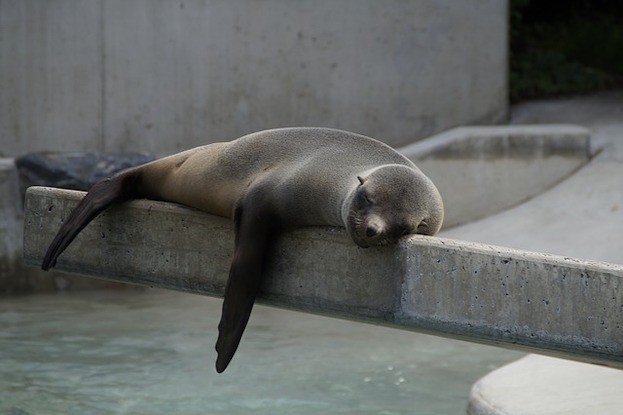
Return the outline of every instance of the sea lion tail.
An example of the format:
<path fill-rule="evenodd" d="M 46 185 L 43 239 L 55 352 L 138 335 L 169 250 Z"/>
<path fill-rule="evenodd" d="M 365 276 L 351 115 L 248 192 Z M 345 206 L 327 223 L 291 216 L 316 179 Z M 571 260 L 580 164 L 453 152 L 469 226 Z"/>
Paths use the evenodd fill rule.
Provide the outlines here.
<path fill-rule="evenodd" d="M 49 247 L 44 257 L 41 268 L 46 271 L 55 266 L 58 257 L 67 247 L 84 227 L 100 213 L 112 204 L 139 197 L 139 193 L 137 187 L 137 183 L 140 176 L 140 172 L 134 169 L 124 171 L 113 176 L 102 180 L 93 185 L 86 195 L 72 212 L 66 221 L 62 225 Z"/>

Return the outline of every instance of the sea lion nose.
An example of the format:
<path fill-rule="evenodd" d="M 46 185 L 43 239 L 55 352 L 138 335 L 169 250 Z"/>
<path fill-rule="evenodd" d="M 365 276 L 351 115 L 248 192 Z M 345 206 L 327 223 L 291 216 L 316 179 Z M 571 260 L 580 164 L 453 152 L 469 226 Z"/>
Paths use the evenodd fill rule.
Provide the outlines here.
<path fill-rule="evenodd" d="M 370 238 L 374 237 L 379 234 L 379 230 L 377 226 L 373 224 L 371 224 L 367 226 L 366 231 L 366 236 Z"/>

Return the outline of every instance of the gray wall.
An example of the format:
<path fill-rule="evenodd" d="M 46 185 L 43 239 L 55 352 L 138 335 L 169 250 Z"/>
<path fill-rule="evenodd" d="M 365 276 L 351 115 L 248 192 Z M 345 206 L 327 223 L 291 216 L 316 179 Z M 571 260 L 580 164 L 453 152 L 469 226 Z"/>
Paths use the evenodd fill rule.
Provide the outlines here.
<path fill-rule="evenodd" d="M 150 151 L 160 155 L 208 142 L 228 140 L 255 130 L 288 125 L 323 125 L 361 132 L 399 146 L 457 125 L 501 121 L 507 113 L 507 0 L 265 0 L 190 0 L 168 1 L 146 0 L 0 0 L 0 156 L 14 156 L 30 151 L 55 150 Z"/>

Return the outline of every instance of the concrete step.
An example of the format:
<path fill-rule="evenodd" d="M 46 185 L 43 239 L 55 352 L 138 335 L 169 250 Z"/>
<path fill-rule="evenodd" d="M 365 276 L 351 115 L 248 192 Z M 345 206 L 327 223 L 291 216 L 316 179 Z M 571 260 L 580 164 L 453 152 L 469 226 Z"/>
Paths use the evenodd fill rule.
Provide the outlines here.
<path fill-rule="evenodd" d="M 530 355 L 492 372 L 475 383 L 471 391 L 467 411 L 469 415 L 611 415 L 623 413 L 623 371 L 609 368 L 535 355 Z"/>

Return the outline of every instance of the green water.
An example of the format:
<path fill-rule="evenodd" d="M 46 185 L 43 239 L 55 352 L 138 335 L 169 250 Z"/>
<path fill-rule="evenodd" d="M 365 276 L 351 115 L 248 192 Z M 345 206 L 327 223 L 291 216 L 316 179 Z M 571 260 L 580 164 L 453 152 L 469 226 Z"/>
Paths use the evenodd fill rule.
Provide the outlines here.
<path fill-rule="evenodd" d="M 214 369 L 216 334 L 221 301 L 201 296 L 155 290 L 132 290 L 26 296 L 0 299 L 0 414 L 391 414 L 464 414 L 468 393 L 472 383 L 492 369 L 522 356 L 515 352 L 392 329 L 256 306 L 238 353 L 225 373 L 218 376 Z"/>

